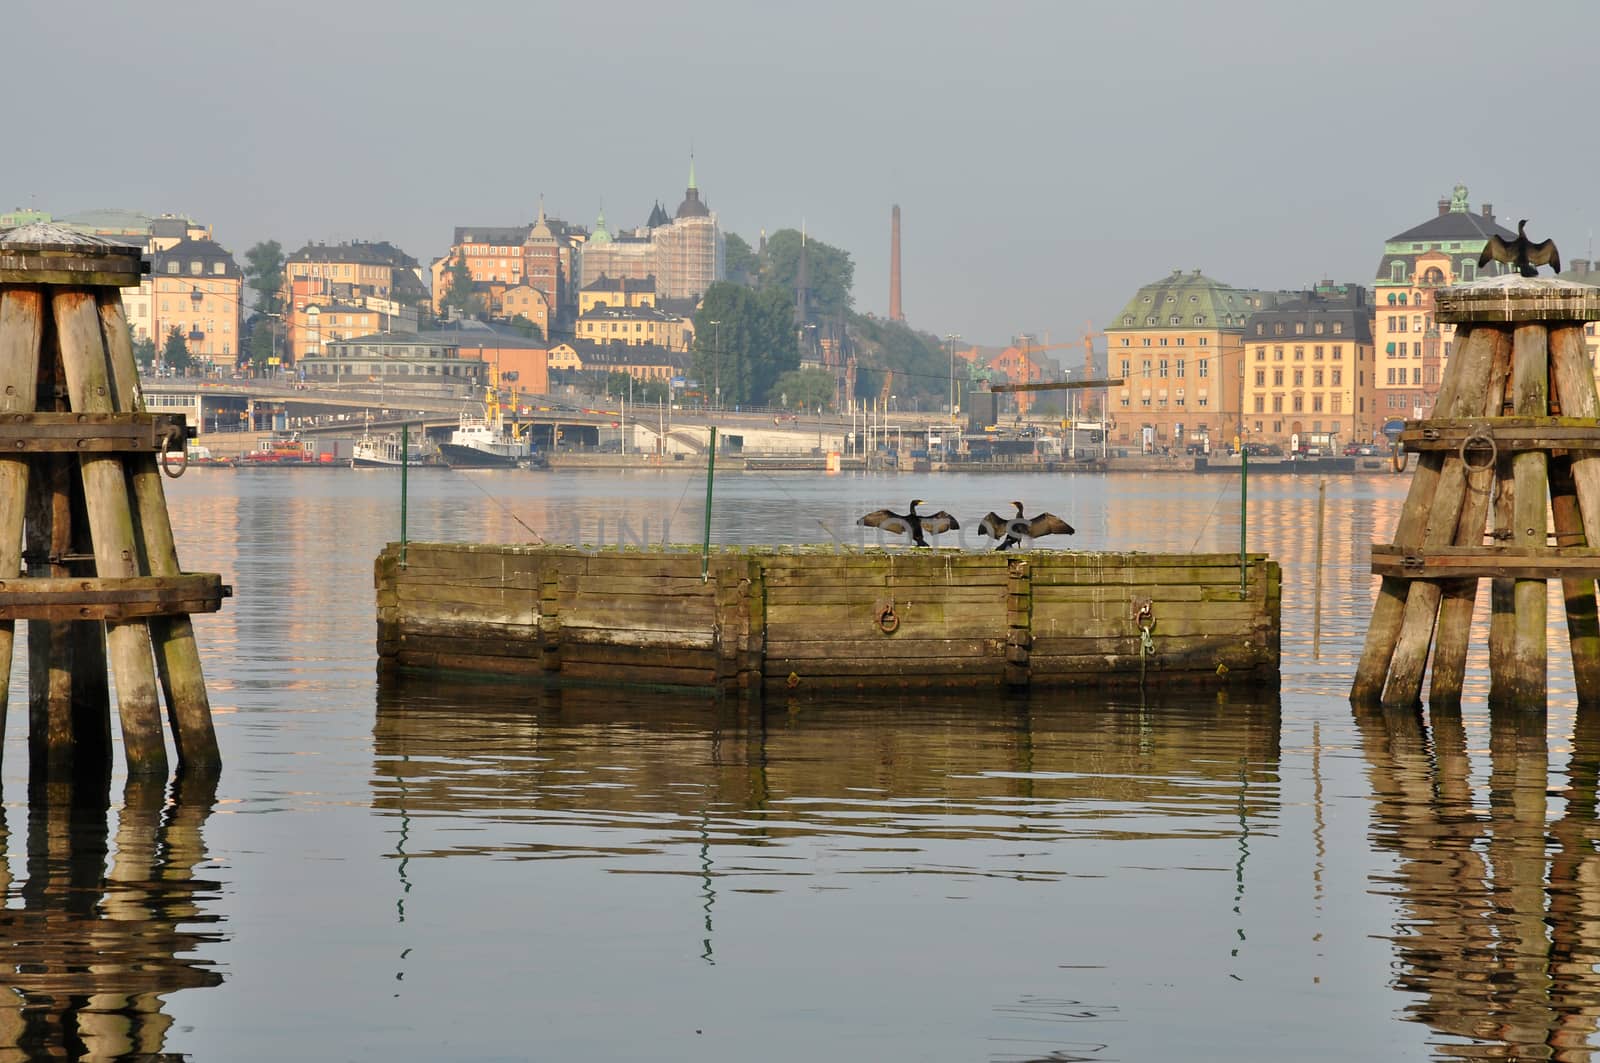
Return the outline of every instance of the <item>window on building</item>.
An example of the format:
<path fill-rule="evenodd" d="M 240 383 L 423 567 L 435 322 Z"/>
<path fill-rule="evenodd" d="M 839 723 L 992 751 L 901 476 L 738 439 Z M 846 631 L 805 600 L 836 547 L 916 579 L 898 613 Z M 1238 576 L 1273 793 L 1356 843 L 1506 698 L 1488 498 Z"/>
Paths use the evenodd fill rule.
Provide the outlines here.
<path fill-rule="evenodd" d="M 1153 326 L 1157 324 L 1157 318 L 1154 316 L 1148 316 L 1146 320 L 1146 325 Z"/>
<path fill-rule="evenodd" d="M 1159 377 L 1164 378 L 1168 377 L 1168 360 L 1165 358 L 1159 359 L 1158 372 Z"/>
<path fill-rule="evenodd" d="M 1285 356 L 1284 351 L 1286 350 L 1281 346 L 1277 346 L 1273 347 L 1274 361 L 1283 361 Z"/>
<path fill-rule="evenodd" d="M 1324 371 L 1320 368 L 1313 369 L 1312 378 L 1313 387 L 1321 387 L 1324 385 Z"/>
<path fill-rule="evenodd" d="M 1284 385 L 1284 370 L 1281 368 L 1275 368 L 1273 371 L 1273 385 L 1280 387 Z"/>
<path fill-rule="evenodd" d="M 1284 324 L 1280 322 L 1274 324 L 1274 335 L 1281 336 L 1284 332 Z"/>
<path fill-rule="evenodd" d="M 1186 375 L 1185 364 L 1185 359 L 1180 358 L 1176 360 L 1176 376 L 1183 379 Z"/>
<path fill-rule="evenodd" d="M 1389 292 L 1387 298 L 1388 304 L 1392 306 L 1397 304 L 1397 295 L 1393 292 Z"/>
<path fill-rule="evenodd" d="M 1305 358 L 1305 347 L 1297 345 L 1294 349 L 1294 360 L 1299 361 L 1303 361 Z"/>
<path fill-rule="evenodd" d="M 1293 372 L 1293 377 L 1294 387 L 1304 387 L 1304 369 L 1296 368 Z"/>
<path fill-rule="evenodd" d="M 1303 335 L 1305 331 L 1305 326 L 1304 322 L 1295 322 L 1295 335 Z"/>
<path fill-rule="evenodd" d="M 1412 381 L 1413 385 L 1419 385 L 1422 383 L 1421 374 L 1422 371 L 1420 367 L 1415 367 L 1412 372 Z"/>
<path fill-rule="evenodd" d="M 1152 361 L 1147 358 L 1142 360 L 1141 375 L 1146 379 L 1150 378 L 1152 370 Z"/>
<path fill-rule="evenodd" d="M 1202 378 L 1208 377 L 1209 360 L 1203 358 L 1198 360 L 1198 375 Z"/>
<path fill-rule="evenodd" d="M 1168 337 L 1160 337 L 1159 340 L 1159 346 L 1166 347 L 1168 344 Z"/>
<path fill-rule="evenodd" d="M 1265 370 L 1259 369 L 1255 371 L 1254 383 L 1256 387 L 1265 387 Z"/>
<path fill-rule="evenodd" d="M 1265 396 L 1256 396 L 1254 399 L 1254 412 L 1261 413 L 1265 412 Z"/>
<path fill-rule="evenodd" d="M 1130 326 L 1134 324 L 1133 316 L 1129 315 L 1124 317 L 1123 321 L 1123 325 Z"/>
<path fill-rule="evenodd" d="M 1338 335 L 1342 333 L 1342 322 L 1336 322 L 1338 321 L 1332 323 L 1332 332 L 1334 335 Z"/>
<path fill-rule="evenodd" d="M 1130 374 L 1131 370 L 1130 360 L 1125 358 L 1120 361 L 1120 372 L 1122 377 L 1125 378 Z"/>
<path fill-rule="evenodd" d="M 1147 347 L 1152 346 L 1152 340 L 1148 337 L 1144 337 L 1142 340 L 1142 346 Z"/>
<path fill-rule="evenodd" d="M 1130 337 L 1121 337 L 1121 346 L 1125 347 L 1130 346 L 1131 342 Z"/>
<path fill-rule="evenodd" d="M 1399 305 L 1403 306 L 1407 305 L 1408 295 L 1406 292 L 1399 293 L 1398 301 Z"/>
<path fill-rule="evenodd" d="M 1402 260 L 1393 260 L 1391 263 L 1391 280 L 1395 282 L 1404 282 L 1406 278 L 1406 263 Z"/>
<path fill-rule="evenodd" d="M 1208 337 L 1203 336 L 1199 338 L 1199 346 L 1208 346 Z"/>
<path fill-rule="evenodd" d="M 1336 387 L 1342 386 L 1342 370 L 1338 368 L 1331 369 L 1331 384 Z"/>
<path fill-rule="evenodd" d="M 1272 412 L 1277 413 L 1283 412 L 1283 398 L 1280 394 L 1272 397 Z"/>
<path fill-rule="evenodd" d="M 1185 337 L 1177 337 L 1175 342 L 1177 346 L 1185 346 L 1186 342 Z"/>
<path fill-rule="evenodd" d="M 1255 360 L 1259 362 L 1261 361 L 1265 361 L 1266 355 L 1266 349 L 1263 347 L 1255 347 Z"/>

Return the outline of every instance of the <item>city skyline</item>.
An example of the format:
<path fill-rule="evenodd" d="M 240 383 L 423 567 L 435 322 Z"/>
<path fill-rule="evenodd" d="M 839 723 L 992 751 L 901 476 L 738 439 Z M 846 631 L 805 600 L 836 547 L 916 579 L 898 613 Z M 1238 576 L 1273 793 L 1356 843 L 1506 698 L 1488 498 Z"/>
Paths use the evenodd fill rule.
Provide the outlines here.
<path fill-rule="evenodd" d="M 1567 258 L 1591 257 L 1593 214 L 1580 175 L 1595 168 L 1597 147 L 1566 131 L 1565 114 L 1587 88 L 1587 36 L 1600 19 L 1578 2 L 1547 5 L 1533 18 L 1491 3 L 1457 3 L 1447 13 L 1355 3 L 1330 19 L 1256 3 L 1205 10 L 1012 4 L 990 11 L 933 7 L 909 21 L 880 10 L 819 4 L 802 21 L 717 3 L 670 11 L 624 5 L 603 22 L 579 10 L 486 3 L 464 14 L 354 0 L 320 12 L 319 41 L 346 34 L 363 48 L 310 50 L 300 21 L 214 14 L 215 9 L 179 0 L 98 11 L 92 29 L 66 22 L 40 1 L 24 0 L 8 13 L 13 35 L 33 43 L 9 60 L 22 83 L 72 54 L 82 99 L 136 88 L 140 104 L 86 136 L 64 96 L 54 96 L 0 180 L 0 208 L 32 205 L 59 215 L 102 206 L 189 213 L 237 255 L 257 241 L 388 239 L 425 263 L 445 252 L 454 226 L 531 222 L 543 193 L 549 214 L 590 227 L 603 204 L 611 226 L 642 225 L 652 205 L 681 197 L 692 149 L 700 188 L 725 229 L 755 243 L 761 229 L 800 228 L 853 255 L 858 311 L 889 315 L 890 207 L 901 205 L 905 318 L 920 330 L 998 344 L 1021 331 L 1063 339 L 1103 328 L 1132 290 L 1180 267 L 1240 288 L 1302 289 L 1324 278 L 1371 283 L 1384 239 L 1424 220 L 1458 182 L 1503 218 L 1529 217 L 1532 234 L 1555 237 Z M 1494 74 L 1514 39 L 1538 44 L 1538 84 L 1502 89 Z M 559 89 L 559 105 L 509 129 L 533 76 Z M 1529 166 L 1527 145 L 1558 146 L 1563 166 Z M 174 115 L 157 136 L 134 113 Z"/>

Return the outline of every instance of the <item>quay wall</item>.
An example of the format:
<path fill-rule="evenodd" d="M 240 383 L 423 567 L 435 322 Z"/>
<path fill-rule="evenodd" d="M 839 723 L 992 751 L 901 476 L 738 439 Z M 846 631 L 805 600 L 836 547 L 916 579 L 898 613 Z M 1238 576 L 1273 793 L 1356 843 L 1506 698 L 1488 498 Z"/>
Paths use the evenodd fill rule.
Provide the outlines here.
<path fill-rule="evenodd" d="M 547 546 L 414 542 L 388 545 L 375 562 L 379 662 L 400 669 L 750 690 L 773 684 L 795 687 L 1109 686 L 1198 682 L 1217 687 L 1276 686 L 1279 672 L 1280 568 L 1264 555 L 1248 555 L 1242 594 L 1239 555 L 1039 551 L 1009 554 L 932 550 L 716 549 L 703 578 L 699 549 L 631 550 Z"/>

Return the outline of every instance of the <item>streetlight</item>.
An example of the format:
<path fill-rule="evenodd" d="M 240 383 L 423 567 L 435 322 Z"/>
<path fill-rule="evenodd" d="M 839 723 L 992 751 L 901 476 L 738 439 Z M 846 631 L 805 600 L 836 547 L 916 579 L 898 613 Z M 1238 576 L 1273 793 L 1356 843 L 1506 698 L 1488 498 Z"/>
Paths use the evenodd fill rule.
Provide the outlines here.
<path fill-rule="evenodd" d="M 713 319 L 708 322 L 714 326 L 714 350 L 715 358 L 714 405 L 720 409 L 720 321 Z"/>
<path fill-rule="evenodd" d="M 950 397 L 950 414 L 953 421 L 957 413 L 955 384 L 954 379 L 954 360 L 953 347 L 954 341 L 961 338 L 959 334 L 947 334 L 945 338 L 949 352 L 950 365 L 949 369 Z"/>

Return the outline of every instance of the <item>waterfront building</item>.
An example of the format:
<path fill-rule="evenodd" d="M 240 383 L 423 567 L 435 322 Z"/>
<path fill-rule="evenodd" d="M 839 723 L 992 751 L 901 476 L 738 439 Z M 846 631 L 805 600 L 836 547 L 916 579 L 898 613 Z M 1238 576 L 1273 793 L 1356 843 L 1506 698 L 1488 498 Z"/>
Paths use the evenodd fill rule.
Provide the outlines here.
<path fill-rule="evenodd" d="M 389 242 L 309 243 L 285 258 L 282 300 L 285 316 L 284 361 L 292 365 L 304 358 L 320 356 L 327 342 L 384 330 L 414 331 L 417 327 L 416 302 L 427 297 L 418 277 L 418 262 Z"/>
<path fill-rule="evenodd" d="M 692 358 L 688 353 L 654 344 L 594 343 L 583 339 L 563 346 L 568 348 L 560 360 L 562 367 L 585 373 L 624 373 L 639 380 L 657 380 L 668 381 L 675 376 L 683 376 L 690 372 Z"/>
<path fill-rule="evenodd" d="M 636 280 L 654 275 L 657 295 L 667 298 L 698 298 L 714 283 L 725 278 L 725 240 L 714 214 L 700 196 L 691 159 L 688 184 L 684 198 L 670 220 L 657 202 L 645 226 L 615 234 L 606 229 L 602 210 L 594 231 L 580 251 L 580 288 L 604 276 Z"/>
<path fill-rule="evenodd" d="M 1116 444 L 1176 450 L 1208 440 L 1213 447 L 1231 446 L 1241 435 L 1243 338 L 1248 316 L 1277 301 L 1274 293 L 1235 288 L 1204 276 L 1200 271 L 1176 271 L 1139 289 L 1105 329 L 1109 374 L 1125 383 L 1108 391 L 1110 438 Z"/>
<path fill-rule="evenodd" d="M 129 320 L 136 339 L 150 339 L 160 351 L 174 326 L 185 339 L 190 354 L 197 362 L 230 371 L 238 361 L 243 299 L 243 273 L 229 252 L 211 239 L 184 239 L 151 254 L 151 272 L 142 279 L 138 289 L 124 289 L 124 308 L 133 308 Z"/>
<path fill-rule="evenodd" d="M 581 287 L 578 296 L 578 311 L 580 318 L 598 307 L 652 307 L 657 305 L 656 277 L 652 274 L 640 278 L 612 277 L 603 274 Z"/>
<path fill-rule="evenodd" d="M 536 221 L 522 226 L 457 226 L 449 252 L 431 264 L 434 313 L 441 312 L 440 302 L 450 286 L 448 272 L 458 260 L 463 261 L 474 284 L 497 284 L 501 293 L 524 283 L 543 292 L 554 316 L 558 316 L 569 301 L 573 271 L 573 249 L 590 237 L 587 231 L 547 216 L 541 199 Z M 500 312 L 498 302 L 492 312 Z"/>
<path fill-rule="evenodd" d="M 516 328 L 503 323 L 461 319 L 442 324 L 428 335 L 438 337 L 456 337 L 463 357 L 472 357 L 493 368 L 501 385 L 527 392 L 543 393 L 548 391 L 548 343 L 540 338 L 530 338 Z"/>
<path fill-rule="evenodd" d="M 52 216 L 47 212 L 19 206 L 8 212 L 0 212 L 0 230 L 9 229 L 31 224 L 52 222 Z"/>
<path fill-rule="evenodd" d="M 1253 312 L 1246 323 L 1243 398 L 1247 440 L 1287 446 L 1292 440 L 1311 446 L 1331 436 L 1338 444 L 1373 441 L 1383 424 L 1376 408 L 1371 309 L 1363 286 L 1324 281 L 1308 292 L 1283 294 L 1274 304 Z"/>
<path fill-rule="evenodd" d="M 1383 420 L 1424 418 L 1431 411 L 1453 343 L 1455 326 L 1435 321 L 1433 293 L 1440 287 L 1478 279 L 1478 258 L 1490 234 L 1510 241 L 1516 235 L 1496 222 L 1492 206 L 1486 202 L 1476 214 L 1469 209 L 1467 187 L 1456 185 L 1450 198 L 1437 201 L 1437 215 L 1387 239 L 1376 273 L 1373 335 L 1377 357 L 1375 368 L 1378 412 Z M 1505 264 L 1494 262 L 1483 270 L 1484 277 L 1504 274 Z"/>
<path fill-rule="evenodd" d="M 464 353 L 459 335 L 428 332 L 398 333 L 376 334 L 332 341 L 317 355 L 304 358 L 299 366 L 307 379 L 329 383 L 363 381 L 375 382 L 390 379 L 406 382 L 480 385 L 486 380 L 485 363 L 476 352 Z"/>
<path fill-rule="evenodd" d="M 548 339 L 550 325 L 554 315 L 554 305 L 545 290 L 527 283 L 505 289 L 501 297 L 502 316 L 508 321 L 514 321 L 519 318 L 524 319 L 536 328 L 542 338 Z"/>
<path fill-rule="evenodd" d="M 602 303 L 579 317 L 576 329 L 577 339 L 601 343 L 619 343 L 631 345 L 659 345 L 675 350 L 686 350 L 693 342 L 692 320 L 665 312 L 649 305 L 629 306 L 608 306 Z"/>

